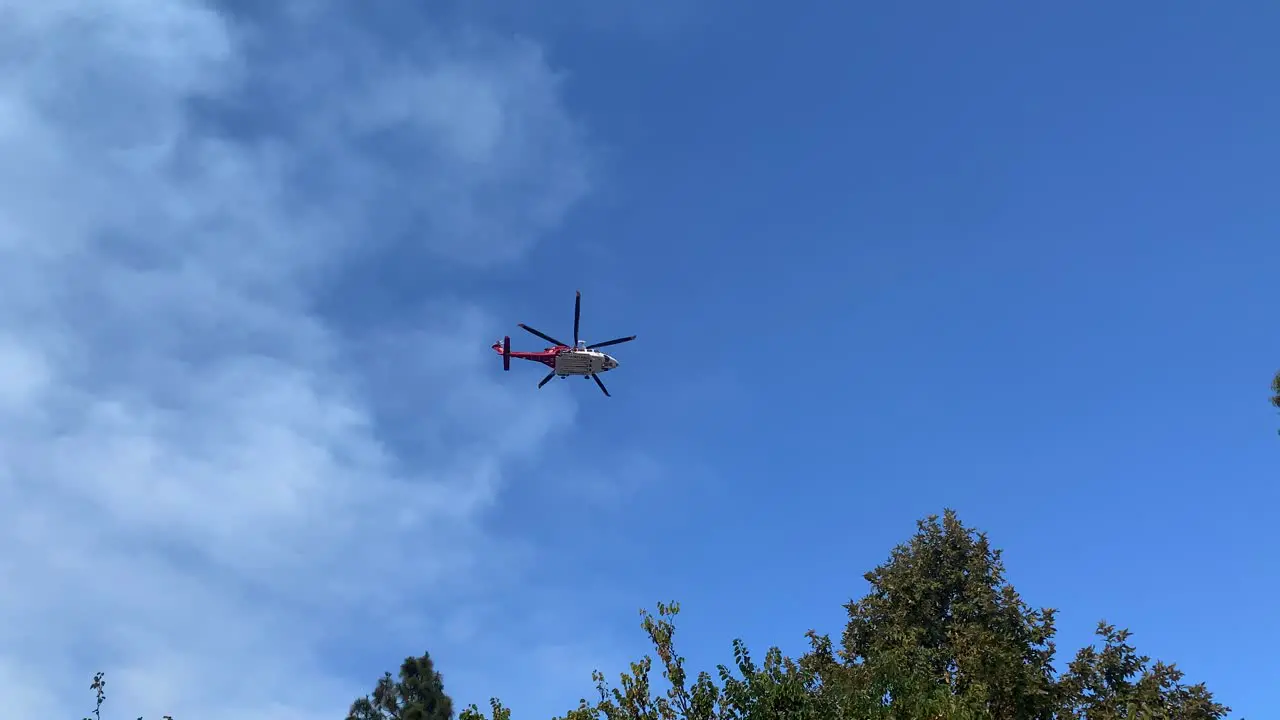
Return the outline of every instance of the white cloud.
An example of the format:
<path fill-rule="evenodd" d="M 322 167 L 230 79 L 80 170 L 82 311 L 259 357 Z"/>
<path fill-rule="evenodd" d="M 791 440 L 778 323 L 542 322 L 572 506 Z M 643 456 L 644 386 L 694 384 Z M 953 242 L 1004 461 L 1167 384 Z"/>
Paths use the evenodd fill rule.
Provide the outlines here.
<path fill-rule="evenodd" d="M 352 257 L 407 238 L 445 261 L 474 266 L 516 259 L 583 195 L 587 181 L 581 141 L 558 100 L 557 80 L 535 47 L 513 41 L 434 32 L 422 48 L 392 52 L 323 8 L 290 17 L 299 27 L 255 27 L 196 0 L 0 0 L 0 312 L 0 578 L 0 695 L 14 716 L 80 716 L 93 699 L 86 686 L 94 669 L 108 670 L 109 706 L 119 713 L 244 720 L 340 714 L 373 678 L 346 679 L 320 651 L 333 619 L 436 606 L 483 585 L 521 550 L 485 533 L 481 516 L 497 499 L 508 463 L 535 455 L 543 437 L 570 422 L 573 408 L 554 394 L 526 406 L 489 378 L 488 320 L 474 308 L 451 306 L 411 333 L 373 329 L 357 343 L 312 309 L 315 297 Z"/>

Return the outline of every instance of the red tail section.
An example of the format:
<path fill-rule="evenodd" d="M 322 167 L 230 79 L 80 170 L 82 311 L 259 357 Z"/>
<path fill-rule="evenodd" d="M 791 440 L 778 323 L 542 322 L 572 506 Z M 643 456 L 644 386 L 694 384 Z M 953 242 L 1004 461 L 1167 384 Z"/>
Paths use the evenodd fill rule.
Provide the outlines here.
<path fill-rule="evenodd" d="M 551 348 L 538 352 L 511 352 L 510 337 L 504 337 L 501 341 L 497 341 L 490 346 L 493 351 L 503 356 L 503 363 L 504 371 L 509 371 L 512 358 L 527 360 L 540 363 L 554 369 L 557 355 L 560 348 Z"/>

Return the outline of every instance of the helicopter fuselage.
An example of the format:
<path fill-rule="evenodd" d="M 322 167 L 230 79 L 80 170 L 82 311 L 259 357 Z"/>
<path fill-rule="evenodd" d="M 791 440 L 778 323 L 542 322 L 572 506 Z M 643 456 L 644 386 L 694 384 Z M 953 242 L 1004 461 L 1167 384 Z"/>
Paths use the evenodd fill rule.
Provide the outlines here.
<path fill-rule="evenodd" d="M 595 350 L 566 348 L 556 353 L 553 368 L 558 376 L 579 375 L 587 376 L 606 372 L 618 367 L 618 361 L 606 353 Z"/>
<path fill-rule="evenodd" d="M 575 348 L 564 346 L 548 348 L 539 352 L 510 352 L 510 357 L 538 362 L 551 368 L 557 376 L 564 377 L 573 375 L 587 377 L 591 375 L 603 373 L 618 367 L 619 363 L 614 357 L 600 351 L 584 348 Z M 503 352 L 502 342 L 493 344 L 493 349 L 500 354 Z"/>

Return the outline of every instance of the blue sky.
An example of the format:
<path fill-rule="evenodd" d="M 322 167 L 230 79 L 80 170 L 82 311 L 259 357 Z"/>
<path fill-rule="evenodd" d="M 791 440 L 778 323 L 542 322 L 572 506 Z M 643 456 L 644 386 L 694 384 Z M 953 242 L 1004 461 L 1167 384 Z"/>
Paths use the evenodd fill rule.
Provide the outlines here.
<path fill-rule="evenodd" d="M 115 712 L 241 720 L 335 716 L 403 657 L 430 649 L 460 703 L 500 696 L 524 718 L 550 717 L 589 692 L 593 667 L 614 674 L 644 649 L 635 611 L 663 599 L 682 601 L 684 650 L 698 666 L 727 661 L 732 638 L 799 651 L 805 629 L 840 632 L 843 603 L 865 591 L 862 577 L 926 515 L 952 506 L 1004 549 L 1011 579 L 1030 603 L 1059 607 L 1061 664 L 1101 619 L 1132 628 L 1141 651 L 1179 664 L 1243 716 L 1265 715 L 1280 621 L 1249 609 L 1280 591 L 1273 532 L 1280 421 L 1265 401 L 1280 349 L 1274 327 L 1280 104 L 1273 90 L 1275 10 L 1255 6 L 1079 3 L 1056 9 L 914 3 L 885 7 L 768 3 L 424 3 L 250 2 L 73 0 L 0 9 L 0 288 L 0 568 L 23 593 L 1 600 L 0 693 L 20 716 L 83 713 L 91 672 L 108 671 Z M 573 290 L 582 290 L 584 337 L 641 336 L 620 350 L 608 400 L 581 380 L 533 388 L 542 373 L 520 364 L 506 375 L 487 345 L 522 321 L 557 336 L 570 330 Z"/>

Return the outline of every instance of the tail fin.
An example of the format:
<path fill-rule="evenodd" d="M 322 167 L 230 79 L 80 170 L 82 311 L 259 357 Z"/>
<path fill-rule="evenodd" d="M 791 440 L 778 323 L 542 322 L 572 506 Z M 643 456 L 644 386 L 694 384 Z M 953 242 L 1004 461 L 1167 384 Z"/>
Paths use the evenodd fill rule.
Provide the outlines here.
<path fill-rule="evenodd" d="M 503 355 L 504 371 L 510 371 L 510 340 L 509 336 L 505 336 L 503 342 Z"/>

